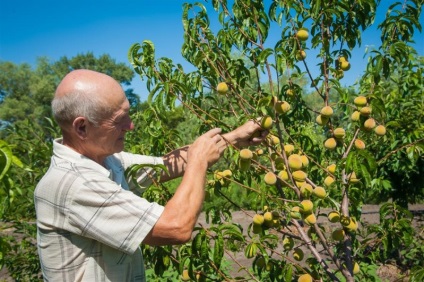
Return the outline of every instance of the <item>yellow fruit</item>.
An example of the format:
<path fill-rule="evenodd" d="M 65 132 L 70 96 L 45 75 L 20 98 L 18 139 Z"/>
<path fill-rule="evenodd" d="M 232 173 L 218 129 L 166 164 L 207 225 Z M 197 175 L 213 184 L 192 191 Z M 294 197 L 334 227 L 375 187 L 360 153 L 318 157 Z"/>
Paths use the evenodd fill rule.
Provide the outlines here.
<path fill-rule="evenodd" d="M 264 216 L 260 214 L 255 214 L 253 217 L 253 224 L 258 225 L 262 225 L 264 222 Z"/>
<path fill-rule="evenodd" d="M 354 121 L 359 121 L 360 117 L 360 112 L 358 111 L 354 111 L 351 116 L 351 120 Z"/>
<path fill-rule="evenodd" d="M 340 213 L 337 211 L 332 211 L 330 212 L 329 212 L 327 216 L 329 221 L 333 223 L 339 222 L 340 220 Z"/>
<path fill-rule="evenodd" d="M 328 166 L 327 167 L 328 172 L 332 173 L 333 175 L 335 172 L 337 167 L 336 164 L 332 164 Z"/>
<path fill-rule="evenodd" d="M 377 125 L 379 126 L 375 127 L 374 132 L 379 136 L 384 136 L 386 134 L 386 130 L 385 126 L 381 125 Z"/>
<path fill-rule="evenodd" d="M 296 52 L 296 60 L 300 61 L 305 59 L 307 55 L 305 51 L 304 50 L 300 50 Z"/>
<path fill-rule="evenodd" d="M 251 161 L 250 159 L 245 160 L 241 159 L 240 158 L 238 163 L 240 171 L 248 171 L 250 169 Z"/>
<path fill-rule="evenodd" d="M 258 148 L 256 151 L 256 153 L 258 156 L 263 155 L 264 152 L 263 149 Z"/>
<path fill-rule="evenodd" d="M 228 178 L 232 176 L 232 171 L 228 169 L 226 171 L 225 169 L 222 173 L 223 176 Z"/>
<path fill-rule="evenodd" d="M 347 175 L 347 180 L 348 178 L 349 183 L 353 184 L 359 182 L 359 179 L 357 177 L 355 172 L 353 172 Z"/>
<path fill-rule="evenodd" d="M 309 225 L 313 225 L 315 224 L 317 220 L 315 214 L 311 213 L 311 214 L 306 215 L 304 218 L 305 223 Z"/>
<path fill-rule="evenodd" d="M 296 186 L 299 188 L 303 186 L 303 185 L 307 183 L 304 181 L 295 181 Z"/>
<path fill-rule="evenodd" d="M 301 169 L 303 165 L 302 160 L 298 154 L 293 154 L 288 157 L 288 163 L 289 167 L 293 170 L 299 170 Z"/>
<path fill-rule="evenodd" d="M 295 248 L 293 252 L 293 258 L 298 261 L 299 261 L 303 260 L 304 256 L 304 254 L 303 250 L 299 248 Z"/>
<path fill-rule="evenodd" d="M 228 87 L 227 83 L 223 82 L 220 82 L 217 86 L 217 92 L 220 94 L 225 95 L 228 91 L 229 88 Z"/>
<path fill-rule="evenodd" d="M 369 131 L 371 131 L 376 125 L 376 123 L 374 119 L 372 118 L 368 118 L 364 123 L 364 130 Z"/>
<path fill-rule="evenodd" d="M 264 129 L 268 129 L 272 128 L 273 124 L 273 121 L 271 117 L 269 116 L 264 116 L 261 120 L 261 127 Z"/>
<path fill-rule="evenodd" d="M 326 192 L 325 188 L 324 188 L 320 186 L 316 186 L 313 190 L 313 194 L 317 197 L 321 199 L 323 199 L 327 196 L 327 192 Z"/>
<path fill-rule="evenodd" d="M 284 146 L 284 150 L 287 156 L 291 155 L 292 154 L 294 150 L 294 146 L 291 144 L 287 144 L 285 145 Z"/>
<path fill-rule="evenodd" d="M 321 115 L 318 115 L 316 119 L 317 124 L 321 126 L 323 126 L 327 124 L 329 119 L 328 117 L 325 117 Z"/>
<path fill-rule="evenodd" d="M 338 241 L 342 241 L 344 239 L 345 235 L 345 233 L 343 229 L 337 229 L 332 232 L 332 236 L 333 240 Z"/>
<path fill-rule="evenodd" d="M 309 160 L 307 156 L 303 155 L 300 156 L 300 157 L 302 161 L 302 167 L 303 169 L 308 167 L 309 165 Z"/>
<path fill-rule="evenodd" d="M 300 275 L 297 281 L 300 282 L 313 282 L 313 279 L 311 275 L 309 274 L 302 274 L 304 275 Z"/>
<path fill-rule="evenodd" d="M 359 96 L 355 98 L 354 101 L 355 106 L 359 107 L 363 107 L 367 105 L 367 98 L 364 96 Z"/>
<path fill-rule="evenodd" d="M 333 115 L 333 110 L 330 106 L 326 106 L 322 108 L 320 112 L 321 116 L 329 118 L 330 117 Z"/>
<path fill-rule="evenodd" d="M 313 192 L 313 188 L 310 184 L 306 183 L 304 183 L 300 188 L 300 192 L 302 196 L 302 197 L 306 198 L 310 196 Z"/>
<path fill-rule="evenodd" d="M 343 61 L 341 62 L 340 63 L 340 67 L 343 71 L 347 71 L 349 70 L 351 66 L 349 62 L 347 61 Z"/>
<path fill-rule="evenodd" d="M 371 116 L 369 115 L 373 112 L 372 111 L 371 107 L 365 106 L 360 109 L 360 114 L 365 117 Z"/>
<path fill-rule="evenodd" d="M 299 29 L 296 34 L 296 37 L 301 41 L 306 41 L 308 39 L 309 35 L 308 30 L 306 29 Z"/>
<path fill-rule="evenodd" d="M 265 174 L 264 179 L 265 183 L 269 185 L 274 185 L 276 183 L 277 179 L 276 175 L 272 172 L 269 172 Z"/>
<path fill-rule="evenodd" d="M 223 172 L 219 171 L 215 171 L 214 174 L 215 181 L 216 180 L 221 180 L 223 177 Z"/>
<path fill-rule="evenodd" d="M 365 149 L 366 145 L 365 144 L 362 140 L 358 139 L 357 138 L 354 142 L 354 146 L 359 150 L 361 150 Z"/>
<path fill-rule="evenodd" d="M 283 180 L 286 181 L 288 181 L 289 177 L 287 171 L 283 170 L 282 170 L 278 173 L 278 177 Z"/>
<path fill-rule="evenodd" d="M 292 174 L 294 180 L 302 182 L 306 180 L 307 176 L 307 175 L 304 171 L 300 170 L 296 170 L 298 171 L 294 171 Z"/>
<path fill-rule="evenodd" d="M 285 250 L 287 251 L 292 249 L 294 245 L 294 241 L 293 238 L 289 237 L 285 237 L 283 240 L 282 245 L 284 249 Z"/>
<path fill-rule="evenodd" d="M 339 57 L 338 60 L 340 62 L 344 62 L 348 60 L 343 56 Z"/>
<path fill-rule="evenodd" d="M 294 93 L 292 89 L 287 89 L 285 93 L 286 93 L 287 96 L 291 97 L 295 94 Z"/>
<path fill-rule="evenodd" d="M 291 107 L 289 103 L 285 101 L 277 101 L 274 106 L 274 108 L 277 113 L 284 114 L 290 111 Z"/>
<path fill-rule="evenodd" d="M 338 139 L 341 139 L 345 137 L 345 130 L 342 128 L 336 128 L 335 130 L 334 128 L 333 135 L 334 137 Z"/>
<path fill-rule="evenodd" d="M 335 138 L 328 138 L 324 143 L 324 147 L 327 149 L 332 150 L 336 148 L 337 144 L 337 142 Z"/>
<path fill-rule="evenodd" d="M 335 179 L 333 177 L 329 176 L 327 176 L 324 181 L 324 183 L 326 187 L 330 187 L 335 181 Z"/>
<path fill-rule="evenodd" d="M 252 159 L 253 155 L 252 151 L 249 149 L 245 149 L 247 148 L 240 150 L 239 154 L 240 158 L 240 159 L 244 160 L 248 160 Z"/>
<path fill-rule="evenodd" d="M 359 273 L 360 271 L 360 267 L 358 263 L 356 261 L 353 266 L 353 274 L 355 275 Z"/>
<path fill-rule="evenodd" d="M 190 281 L 190 278 L 189 273 L 187 269 L 184 269 L 181 275 L 181 280 L 184 281 Z"/>
<path fill-rule="evenodd" d="M 280 141 L 279 137 L 278 137 L 274 135 L 271 135 L 269 136 L 270 142 L 272 145 L 277 145 L 281 142 Z"/>
<path fill-rule="evenodd" d="M 313 210 L 313 204 L 311 200 L 303 200 L 302 202 L 301 200 L 300 207 L 300 212 L 305 213 L 303 214 L 308 214 L 312 212 Z"/>
<path fill-rule="evenodd" d="M 301 219 L 300 207 L 299 206 L 296 206 L 292 207 L 292 208 L 290 212 L 290 216 L 295 219 Z"/>
<path fill-rule="evenodd" d="M 345 226 L 348 231 L 352 232 L 356 232 L 358 228 L 358 225 L 356 219 L 353 217 L 351 217 L 349 221 L 349 224 L 346 226 Z"/>

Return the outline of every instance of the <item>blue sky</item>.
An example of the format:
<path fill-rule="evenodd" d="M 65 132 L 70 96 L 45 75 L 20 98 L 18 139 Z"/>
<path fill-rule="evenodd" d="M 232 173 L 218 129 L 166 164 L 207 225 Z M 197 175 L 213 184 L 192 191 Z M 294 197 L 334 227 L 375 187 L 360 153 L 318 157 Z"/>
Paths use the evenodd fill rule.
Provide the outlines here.
<path fill-rule="evenodd" d="M 183 31 L 181 19 L 183 2 L 194 3 L 190 0 L 79 0 L 66 1 L 40 0 L 0 0 L 0 61 L 11 61 L 17 64 L 26 63 L 35 65 L 37 57 L 46 56 L 53 62 L 63 56 L 70 58 L 81 53 L 92 52 L 97 56 L 104 54 L 108 54 L 118 62 L 128 63 L 127 56 L 128 49 L 134 43 L 149 39 L 156 45 L 156 57 L 167 57 L 189 69 L 190 67 L 179 54 L 183 40 Z M 379 38 L 379 33 L 372 30 L 364 34 L 362 46 L 352 52 L 355 59 L 352 63 L 352 69 L 345 75 L 344 83 L 349 86 L 360 76 L 366 62 L 362 59 L 366 47 L 378 44 Z M 147 94 L 143 83 L 136 76 L 131 87 L 144 99 Z M 423 34 L 416 33 L 416 43 L 415 47 L 420 54 L 424 56 L 424 49 Z M 382 0 L 382 6 L 379 10 L 377 22 L 383 17 L 388 3 L 394 1 Z M 211 17 L 217 16 L 209 7 Z M 421 16 L 421 24 L 424 25 L 423 21 Z"/>

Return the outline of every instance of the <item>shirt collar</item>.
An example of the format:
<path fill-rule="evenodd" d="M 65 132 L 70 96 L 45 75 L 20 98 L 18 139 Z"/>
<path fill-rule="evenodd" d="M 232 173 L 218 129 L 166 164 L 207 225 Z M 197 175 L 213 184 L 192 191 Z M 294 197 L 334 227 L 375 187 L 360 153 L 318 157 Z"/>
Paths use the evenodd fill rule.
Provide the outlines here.
<path fill-rule="evenodd" d="M 59 157 L 57 158 L 68 160 L 69 162 L 77 164 L 81 166 L 85 166 L 95 170 L 101 173 L 110 178 L 111 172 L 106 168 L 87 157 L 62 144 L 63 138 L 58 138 L 53 141 L 53 152 L 54 156 Z"/>

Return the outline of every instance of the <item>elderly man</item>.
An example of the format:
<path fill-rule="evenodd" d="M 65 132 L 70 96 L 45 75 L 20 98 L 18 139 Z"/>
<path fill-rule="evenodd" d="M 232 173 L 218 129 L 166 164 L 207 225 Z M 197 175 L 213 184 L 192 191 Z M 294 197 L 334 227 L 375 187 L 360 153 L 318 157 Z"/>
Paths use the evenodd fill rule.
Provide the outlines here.
<path fill-rule="evenodd" d="M 162 157 L 145 156 L 123 152 L 125 133 L 134 129 L 129 113 L 130 105 L 120 84 L 108 75 L 88 70 L 75 70 L 66 75 L 57 88 L 52 104 L 53 114 L 62 131 L 62 138 L 54 141 L 50 168 L 37 186 L 35 192 L 35 205 L 37 214 L 38 242 L 38 251 L 45 281 L 145 281 L 144 266 L 139 244 L 157 245 L 180 244 L 189 241 L 202 206 L 207 168 L 216 163 L 229 143 L 238 147 L 259 144 L 267 135 L 256 122 L 250 121 L 230 132 L 222 135 L 220 128 L 212 129 L 198 138 L 190 145 L 176 150 Z M 134 164 L 164 164 L 170 173 L 161 173 L 158 180 L 165 181 L 182 176 L 182 180 L 174 195 L 165 206 L 150 202 L 132 192 L 124 176 L 125 169 Z M 150 185 L 154 169 L 146 169 L 138 176 L 138 182 L 144 186 Z M 253 137 L 258 132 L 262 132 L 259 137 Z"/>

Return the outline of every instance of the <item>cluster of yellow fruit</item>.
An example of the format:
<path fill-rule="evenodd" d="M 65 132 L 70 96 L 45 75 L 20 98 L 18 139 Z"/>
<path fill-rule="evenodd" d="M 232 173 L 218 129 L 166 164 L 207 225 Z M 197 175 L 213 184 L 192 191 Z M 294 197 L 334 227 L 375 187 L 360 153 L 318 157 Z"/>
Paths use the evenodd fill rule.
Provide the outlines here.
<path fill-rule="evenodd" d="M 351 114 L 351 120 L 355 122 L 361 122 L 361 129 L 366 132 L 374 131 L 376 135 L 380 136 L 384 136 L 386 133 L 386 129 L 384 125 L 377 125 L 375 119 L 371 117 L 372 109 L 368 102 L 367 98 L 364 96 L 359 96 L 354 99 L 354 105 L 356 106 L 356 110 Z"/>
<path fill-rule="evenodd" d="M 230 184 L 232 175 L 232 171 L 228 169 L 221 171 L 215 171 L 214 174 L 214 180 L 220 182 L 221 185 L 223 186 L 227 186 Z"/>
<path fill-rule="evenodd" d="M 255 234 L 260 234 L 264 230 L 270 228 L 277 228 L 281 226 L 280 217 L 281 217 L 279 212 L 274 210 L 274 211 L 265 206 L 263 211 L 262 213 L 258 213 L 253 216 L 252 232 Z"/>
<path fill-rule="evenodd" d="M 328 220 L 333 223 L 340 223 L 341 226 L 332 232 L 332 236 L 333 240 L 338 241 L 343 241 L 347 232 L 356 232 L 358 228 L 358 224 L 356 218 L 347 216 L 340 214 L 340 212 L 334 210 L 330 212 L 329 212 L 327 216 Z"/>
<path fill-rule="evenodd" d="M 308 29 L 304 28 L 300 28 L 296 33 L 296 38 L 301 42 L 303 42 L 307 40 L 309 36 L 309 34 Z M 296 51 L 296 60 L 300 61 L 305 59 L 306 57 L 306 52 L 303 50 L 300 50 Z"/>

